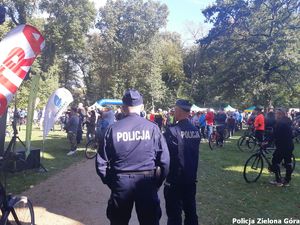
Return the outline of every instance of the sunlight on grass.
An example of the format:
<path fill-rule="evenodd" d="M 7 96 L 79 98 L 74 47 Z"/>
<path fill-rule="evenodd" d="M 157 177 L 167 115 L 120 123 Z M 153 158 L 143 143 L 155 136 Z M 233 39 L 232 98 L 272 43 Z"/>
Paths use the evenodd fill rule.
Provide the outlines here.
<path fill-rule="evenodd" d="M 232 171 L 239 172 L 243 172 L 244 168 L 244 166 L 232 166 L 224 168 L 225 171 Z"/>
<path fill-rule="evenodd" d="M 233 136 L 228 139 L 231 140 L 229 139 L 236 140 L 237 140 L 241 137 L 239 136 Z"/>
<path fill-rule="evenodd" d="M 239 172 L 243 173 L 244 169 L 244 166 L 232 166 L 224 168 L 225 171 L 228 171 Z M 267 169 L 263 169 L 262 174 L 270 174 Z"/>
<path fill-rule="evenodd" d="M 44 153 L 41 153 L 41 156 L 45 159 L 50 159 L 51 160 L 56 158 L 52 155 L 46 152 L 42 152 Z"/>

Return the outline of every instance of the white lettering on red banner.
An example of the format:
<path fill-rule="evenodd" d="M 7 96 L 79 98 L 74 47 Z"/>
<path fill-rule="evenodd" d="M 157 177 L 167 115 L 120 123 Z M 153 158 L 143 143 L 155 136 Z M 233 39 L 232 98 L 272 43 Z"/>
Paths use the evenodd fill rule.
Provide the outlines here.
<path fill-rule="evenodd" d="M 0 46 L 0 116 L 2 116 L 5 112 L 8 104 L 18 89 L 30 68 L 33 63 L 35 59 L 41 52 L 45 45 L 44 39 L 40 32 L 34 27 L 29 25 L 20 25 L 9 32 L 5 38 L 1 41 Z"/>

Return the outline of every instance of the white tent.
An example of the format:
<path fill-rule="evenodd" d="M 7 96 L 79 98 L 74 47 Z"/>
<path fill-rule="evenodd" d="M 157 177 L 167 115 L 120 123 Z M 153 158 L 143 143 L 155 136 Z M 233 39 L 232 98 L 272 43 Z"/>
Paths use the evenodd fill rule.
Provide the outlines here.
<path fill-rule="evenodd" d="M 192 111 L 196 112 L 201 111 L 201 108 L 197 106 L 194 104 L 193 104 L 191 108 L 191 112 Z"/>
<path fill-rule="evenodd" d="M 234 108 L 229 105 L 225 107 L 224 110 L 226 112 L 230 111 L 233 112 L 237 110 Z"/>
<path fill-rule="evenodd" d="M 198 112 L 200 111 L 201 112 L 205 111 L 206 112 L 208 108 L 201 108 L 193 104 L 191 108 L 191 111 Z M 213 112 L 215 111 L 211 108 L 209 109 Z"/>

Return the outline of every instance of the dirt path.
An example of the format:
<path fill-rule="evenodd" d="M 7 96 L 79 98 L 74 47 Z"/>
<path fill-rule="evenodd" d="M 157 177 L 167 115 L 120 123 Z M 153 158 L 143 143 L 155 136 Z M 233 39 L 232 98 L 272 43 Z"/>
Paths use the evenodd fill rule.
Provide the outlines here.
<path fill-rule="evenodd" d="M 34 205 L 35 216 L 37 225 L 108 225 L 109 223 L 106 217 L 106 211 L 107 201 L 109 197 L 110 191 L 106 186 L 102 184 L 100 179 L 95 172 L 94 160 L 85 160 L 64 170 L 60 173 L 50 178 L 44 182 L 23 193 L 31 199 Z M 163 213 L 160 223 L 162 225 L 166 224 L 166 218 L 164 206 L 164 200 L 162 196 L 162 187 L 160 191 L 161 206 Z M 134 210 L 130 221 L 130 225 L 138 225 L 135 210 Z"/>

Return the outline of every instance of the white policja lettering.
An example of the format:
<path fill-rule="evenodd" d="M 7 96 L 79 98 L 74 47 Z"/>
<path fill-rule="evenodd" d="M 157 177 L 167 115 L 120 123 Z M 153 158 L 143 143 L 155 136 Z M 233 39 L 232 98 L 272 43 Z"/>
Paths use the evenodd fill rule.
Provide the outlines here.
<path fill-rule="evenodd" d="M 141 131 L 120 132 L 117 132 L 117 142 L 124 141 L 124 142 L 131 141 L 146 140 L 150 140 L 150 132 L 147 130 L 143 130 Z"/>
<path fill-rule="evenodd" d="M 194 138 L 200 138 L 199 132 L 197 131 L 181 131 L 181 137 L 184 138 L 189 138 L 187 139 Z"/>

